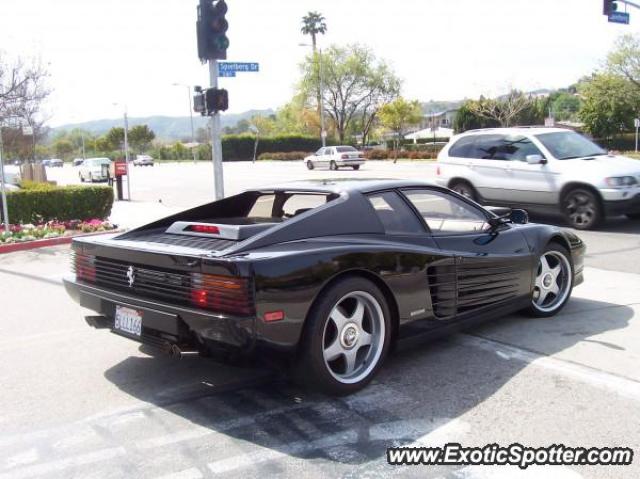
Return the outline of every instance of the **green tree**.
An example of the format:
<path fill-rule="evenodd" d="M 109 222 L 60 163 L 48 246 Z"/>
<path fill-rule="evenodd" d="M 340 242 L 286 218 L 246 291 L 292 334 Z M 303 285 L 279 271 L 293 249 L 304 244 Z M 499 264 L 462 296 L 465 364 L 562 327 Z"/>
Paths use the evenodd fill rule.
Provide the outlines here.
<path fill-rule="evenodd" d="M 73 143 L 69 139 L 65 138 L 60 138 L 55 140 L 53 144 L 53 149 L 57 157 L 64 159 L 68 158 L 75 150 Z"/>
<path fill-rule="evenodd" d="M 633 120 L 640 106 L 640 96 L 637 89 L 631 81 L 621 76 L 612 74 L 596 74 L 590 80 L 583 83 L 578 87 L 583 100 L 579 115 L 580 120 L 584 123 L 587 130 L 596 138 L 608 140 L 626 130 L 630 130 L 633 126 Z"/>
<path fill-rule="evenodd" d="M 321 62 L 316 62 L 313 57 L 308 57 L 302 67 L 303 75 L 300 90 L 308 101 L 314 96 L 319 80 L 320 69 L 322 69 L 322 76 L 324 87 L 324 98 L 322 99 L 325 111 L 332 123 L 339 141 L 343 142 L 358 120 L 364 120 L 360 126 L 366 126 L 364 133 L 368 134 L 380 107 L 384 102 L 396 97 L 400 89 L 400 81 L 385 62 L 377 58 L 369 48 L 356 44 L 344 47 L 332 46 L 322 54 Z"/>
<path fill-rule="evenodd" d="M 618 38 L 615 43 L 613 48 L 609 53 L 607 57 L 607 66 L 610 73 L 621 76 L 627 80 L 638 89 L 640 90 L 640 37 L 629 34 L 625 34 Z"/>
<path fill-rule="evenodd" d="M 468 130 L 483 128 L 490 128 L 500 126 L 497 121 L 486 118 L 477 113 L 478 108 L 475 104 L 479 101 L 476 100 L 467 100 L 458 108 L 453 123 L 453 128 L 456 133 L 461 133 Z"/>
<path fill-rule="evenodd" d="M 139 152 L 142 152 L 146 150 L 150 144 L 155 138 L 155 133 L 145 124 L 141 125 L 137 125 L 131 128 L 128 133 L 128 140 L 133 149 Z"/>
<path fill-rule="evenodd" d="M 124 128 L 120 127 L 112 127 L 104 136 L 105 144 L 108 148 L 109 151 L 118 150 L 123 148 L 124 140 Z"/>
<path fill-rule="evenodd" d="M 312 11 L 307 13 L 302 19 L 302 25 L 301 32 L 305 35 L 309 35 L 311 36 L 313 51 L 316 52 L 317 42 L 317 34 L 325 34 L 327 30 L 326 21 L 323 15 L 316 11 Z"/>
<path fill-rule="evenodd" d="M 517 90 L 511 90 L 507 95 L 494 99 L 489 99 L 481 98 L 476 102 L 468 103 L 476 114 L 492 122 L 496 122 L 502 127 L 508 127 L 519 123 L 518 119 L 522 118 L 528 110 L 530 115 L 536 106 L 536 100 Z M 523 123 L 529 124 L 530 120 Z"/>
<path fill-rule="evenodd" d="M 394 160 L 394 164 L 397 160 L 397 155 L 400 142 L 408 128 L 419 123 L 422 118 L 422 111 L 420 103 L 416 100 L 412 101 L 408 101 L 401 97 L 393 101 L 384 105 L 380 108 L 379 117 L 382 125 L 396 134 Z"/>
<path fill-rule="evenodd" d="M 573 120 L 577 119 L 578 111 L 580 110 L 581 102 L 579 96 L 566 92 L 559 92 L 552 97 L 551 108 L 555 119 L 560 121 Z"/>

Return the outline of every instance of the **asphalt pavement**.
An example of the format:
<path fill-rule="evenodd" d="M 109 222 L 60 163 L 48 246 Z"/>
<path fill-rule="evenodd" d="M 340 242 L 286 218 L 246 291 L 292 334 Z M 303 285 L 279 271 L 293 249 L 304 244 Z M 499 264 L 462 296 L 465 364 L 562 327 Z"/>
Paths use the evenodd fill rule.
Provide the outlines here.
<path fill-rule="evenodd" d="M 333 398 L 304 392 L 259 364 L 227 365 L 190 355 L 180 360 L 148 354 L 134 342 L 86 326 L 82 318 L 86 312 L 68 298 L 60 281 L 69 268 L 69 247 L 55 247 L 0 256 L 0 379 L 0 478 L 55 477 L 170 477 L 174 478 L 227 477 L 407 477 L 499 478 L 540 477 L 579 478 L 640 477 L 640 224 L 616 218 L 599 231 L 580 234 L 588 244 L 585 278 L 562 313 L 552 319 L 529 319 L 515 314 L 451 337 L 395 352 L 371 386 L 347 398 Z M 628 446 L 636 451 L 632 466 L 536 466 L 523 471 L 514 466 L 387 466 L 385 448 L 396 445 L 439 445 L 455 441 L 467 446 L 519 443 L 531 446 L 562 444 L 573 446 Z M 118 203 L 114 210 L 114 220 L 129 227 L 211 199 L 209 165 L 173 165 L 134 169 L 132 180 L 133 202 Z M 362 171 L 306 171 L 301 163 L 225 164 L 227 194 L 258 185 L 308 177 L 356 176 L 433 178 L 433 164 L 424 162 L 401 163 L 371 162 Z M 75 182 L 73 169 L 66 167 L 54 173 L 60 182 Z"/>

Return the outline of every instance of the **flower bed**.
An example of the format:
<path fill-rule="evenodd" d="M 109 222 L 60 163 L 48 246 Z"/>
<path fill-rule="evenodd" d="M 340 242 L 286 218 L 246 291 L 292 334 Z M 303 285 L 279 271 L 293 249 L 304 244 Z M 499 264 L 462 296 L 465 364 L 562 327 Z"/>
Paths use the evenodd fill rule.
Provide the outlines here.
<path fill-rule="evenodd" d="M 45 239 L 50 239 L 71 236 L 84 233 L 104 232 L 114 230 L 117 226 L 105 221 L 98 219 L 93 219 L 88 221 L 81 221 L 75 220 L 62 222 L 54 221 L 36 225 L 31 224 L 15 225 L 10 225 L 10 230 L 7 234 L 3 229 L 0 233 L 0 245 L 6 244 L 21 243 Z"/>

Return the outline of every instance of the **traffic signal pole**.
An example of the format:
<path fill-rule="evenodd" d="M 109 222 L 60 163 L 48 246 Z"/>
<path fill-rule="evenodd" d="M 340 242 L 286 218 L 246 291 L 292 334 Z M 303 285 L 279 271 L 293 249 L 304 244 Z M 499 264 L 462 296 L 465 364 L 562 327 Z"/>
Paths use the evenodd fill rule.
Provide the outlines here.
<path fill-rule="evenodd" d="M 220 121 L 220 113 L 216 110 L 211 116 L 210 130 L 211 135 L 212 158 L 214 181 L 214 199 L 217 200 L 224 198 L 223 166 L 222 157 L 221 132 Z M 211 88 L 218 88 L 218 61 L 214 59 L 208 61 Z"/>

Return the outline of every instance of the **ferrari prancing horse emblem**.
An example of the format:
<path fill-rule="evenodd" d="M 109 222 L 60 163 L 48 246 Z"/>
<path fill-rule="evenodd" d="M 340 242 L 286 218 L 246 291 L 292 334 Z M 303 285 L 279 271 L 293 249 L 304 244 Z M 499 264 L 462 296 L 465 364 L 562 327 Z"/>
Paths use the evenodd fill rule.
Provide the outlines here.
<path fill-rule="evenodd" d="M 135 271 L 133 266 L 129 266 L 126 276 L 127 276 L 129 287 L 133 287 L 135 280 Z"/>

